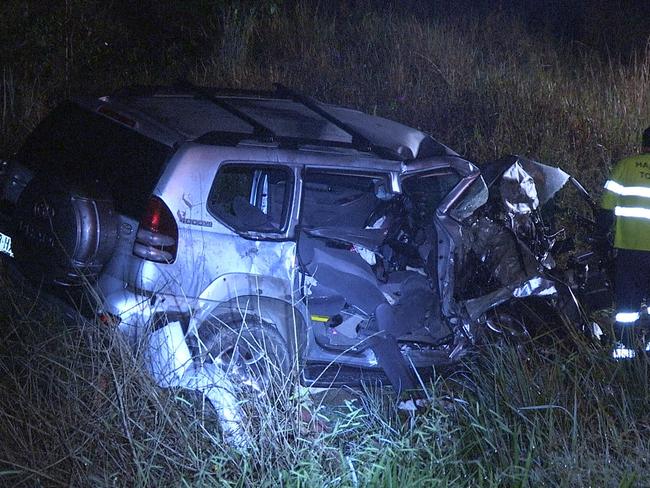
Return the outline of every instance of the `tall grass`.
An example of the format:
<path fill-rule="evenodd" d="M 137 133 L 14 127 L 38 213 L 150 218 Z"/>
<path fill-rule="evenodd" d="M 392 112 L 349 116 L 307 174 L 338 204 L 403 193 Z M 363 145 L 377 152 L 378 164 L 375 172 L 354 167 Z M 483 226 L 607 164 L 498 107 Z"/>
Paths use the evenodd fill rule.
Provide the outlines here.
<path fill-rule="evenodd" d="M 422 416 L 404 417 L 382 390 L 374 390 L 354 401 L 308 405 L 297 395 L 286 397 L 281 409 L 260 405 L 259 428 L 250 451 L 241 454 L 214 440 L 194 403 L 177 391 L 160 391 L 142 371 L 142 358 L 134 357 L 114 334 L 95 323 L 65 323 L 57 313 L 21 300 L 15 283 L 4 282 L 0 306 L 0 484 L 46 485 L 259 486 L 644 486 L 649 474 L 648 363 L 644 358 L 631 364 L 615 364 L 598 352 L 565 353 L 530 349 L 526 356 L 507 348 L 487 348 L 462 371 L 431 385 L 432 404 Z M 565 46 L 498 10 L 480 17 L 469 11 L 457 19 L 423 10 L 340 1 L 335 9 L 327 2 L 193 2 L 161 5 L 159 10 L 144 2 L 144 14 L 89 0 L 67 0 L 54 7 L 8 0 L 0 8 L 2 81 L 0 87 L 0 148 L 6 154 L 16 149 L 28 131 L 61 99 L 79 93 L 104 94 L 127 83 L 170 83 L 183 76 L 201 84 L 264 88 L 277 81 L 328 101 L 344 104 L 420 127 L 465 155 L 480 162 L 513 151 L 571 170 L 597 194 L 614 159 L 635 149 L 639 133 L 649 122 L 650 51 L 639 52 L 624 63 L 577 46 Z M 322 431 L 317 420 L 319 413 L 332 419 L 331 432 Z"/>
<path fill-rule="evenodd" d="M 586 346 L 577 353 L 562 355 L 551 349 L 486 346 L 459 371 L 440 377 L 429 389 L 432 401 L 427 410 L 413 417 L 397 410 L 391 394 L 373 387 L 362 395 L 339 391 L 339 400 L 306 399 L 294 391 L 252 403 L 252 444 L 245 452 L 235 450 L 221 441 L 217 423 L 187 392 L 158 389 L 144 372 L 143 358 L 132 354 L 117 334 L 98 323 L 65 320 L 57 311 L 24 299 L 20 290 L 6 283 L 2 314 L 3 340 L 0 345 L 0 483 L 4 485 L 49 486 L 200 486 L 217 484 L 232 486 L 642 486 L 650 471 L 648 360 L 643 359 L 630 364 L 615 363 L 603 352 L 593 352 Z"/>

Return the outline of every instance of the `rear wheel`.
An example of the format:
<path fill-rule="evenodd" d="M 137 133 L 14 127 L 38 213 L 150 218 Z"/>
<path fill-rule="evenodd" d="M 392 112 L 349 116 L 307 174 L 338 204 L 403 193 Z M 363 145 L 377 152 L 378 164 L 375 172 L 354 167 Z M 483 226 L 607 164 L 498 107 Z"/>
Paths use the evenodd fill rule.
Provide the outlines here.
<path fill-rule="evenodd" d="M 224 370 L 230 379 L 239 388 L 243 400 L 254 399 L 275 398 L 284 388 L 288 380 L 291 367 L 291 352 L 285 340 L 274 325 L 254 318 L 243 322 L 239 321 L 219 322 L 211 321 L 202 325 L 199 329 L 200 346 L 203 362 L 217 366 Z"/>

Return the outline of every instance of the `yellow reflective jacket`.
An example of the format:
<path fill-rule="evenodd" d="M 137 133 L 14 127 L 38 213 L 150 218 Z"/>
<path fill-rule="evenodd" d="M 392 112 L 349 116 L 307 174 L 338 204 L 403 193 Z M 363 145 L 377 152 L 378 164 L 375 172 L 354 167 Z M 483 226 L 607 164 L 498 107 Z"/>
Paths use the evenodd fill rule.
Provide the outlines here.
<path fill-rule="evenodd" d="M 614 247 L 628 249 L 650 251 L 650 153 L 644 153 L 625 158 L 618 162 L 614 168 L 611 177 L 605 184 L 605 190 L 602 197 L 601 208 L 613 210 L 616 217 Z"/>

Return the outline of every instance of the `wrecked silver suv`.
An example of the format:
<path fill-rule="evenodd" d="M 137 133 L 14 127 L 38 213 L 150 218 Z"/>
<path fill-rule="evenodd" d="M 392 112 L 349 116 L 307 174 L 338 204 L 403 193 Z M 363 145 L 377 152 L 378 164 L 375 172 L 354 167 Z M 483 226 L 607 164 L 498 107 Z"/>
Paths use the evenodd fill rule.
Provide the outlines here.
<path fill-rule="evenodd" d="M 548 322 L 551 314 L 578 327 L 587 326 L 578 296 L 588 278 L 579 274 L 555 276 L 552 251 L 561 233 L 551 233 L 539 210 L 571 177 L 560 170 L 514 156 L 488 166 L 485 179 L 476 166 L 424 133 L 389 120 L 318 102 L 279 85 L 273 93 L 214 90 L 187 85 L 173 88 L 130 88 L 102 98 L 80 98 L 57 107 L 33 132 L 0 172 L 1 251 L 24 276 L 53 294 L 70 294 L 89 285 L 102 300 L 93 312 L 122 331 L 133 345 L 147 345 L 151 373 L 161 386 L 182 386 L 204 391 L 236 436 L 239 411 L 232 388 L 241 383 L 260 395 L 266 391 L 270 371 L 285 373 L 298 364 L 301 384 L 323 386 L 358 384 L 363 378 L 385 378 L 400 392 L 417 388 L 421 377 L 462 357 L 483 331 L 525 331 L 531 317 L 517 303 L 532 297 L 540 302 L 532 309 Z"/>

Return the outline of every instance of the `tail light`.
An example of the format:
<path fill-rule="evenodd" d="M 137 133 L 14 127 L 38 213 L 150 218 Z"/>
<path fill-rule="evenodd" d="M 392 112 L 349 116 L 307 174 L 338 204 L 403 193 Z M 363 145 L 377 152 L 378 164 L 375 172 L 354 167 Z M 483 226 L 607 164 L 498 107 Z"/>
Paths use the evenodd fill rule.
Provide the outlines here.
<path fill-rule="evenodd" d="M 119 326 L 121 322 L 121 318 L 117 315 L 113 314 L 109 312 L 104 311 L 97 313 L 97 317 L 101 323 L 105 326 L 110 327 L 115 327 Z"/>
<path fill-rule="evenodd" d="M 165 203 L 158 197 L 151 197 L 148 202 L 145 212 L 140 222 L 134 246 L 133 253 L 139 257 L 151 261 L 163 263 L 172 263 L 175 259 L 177 254 L 178 232 L 178 228 L 176 222 L 172 213 Z"/>

